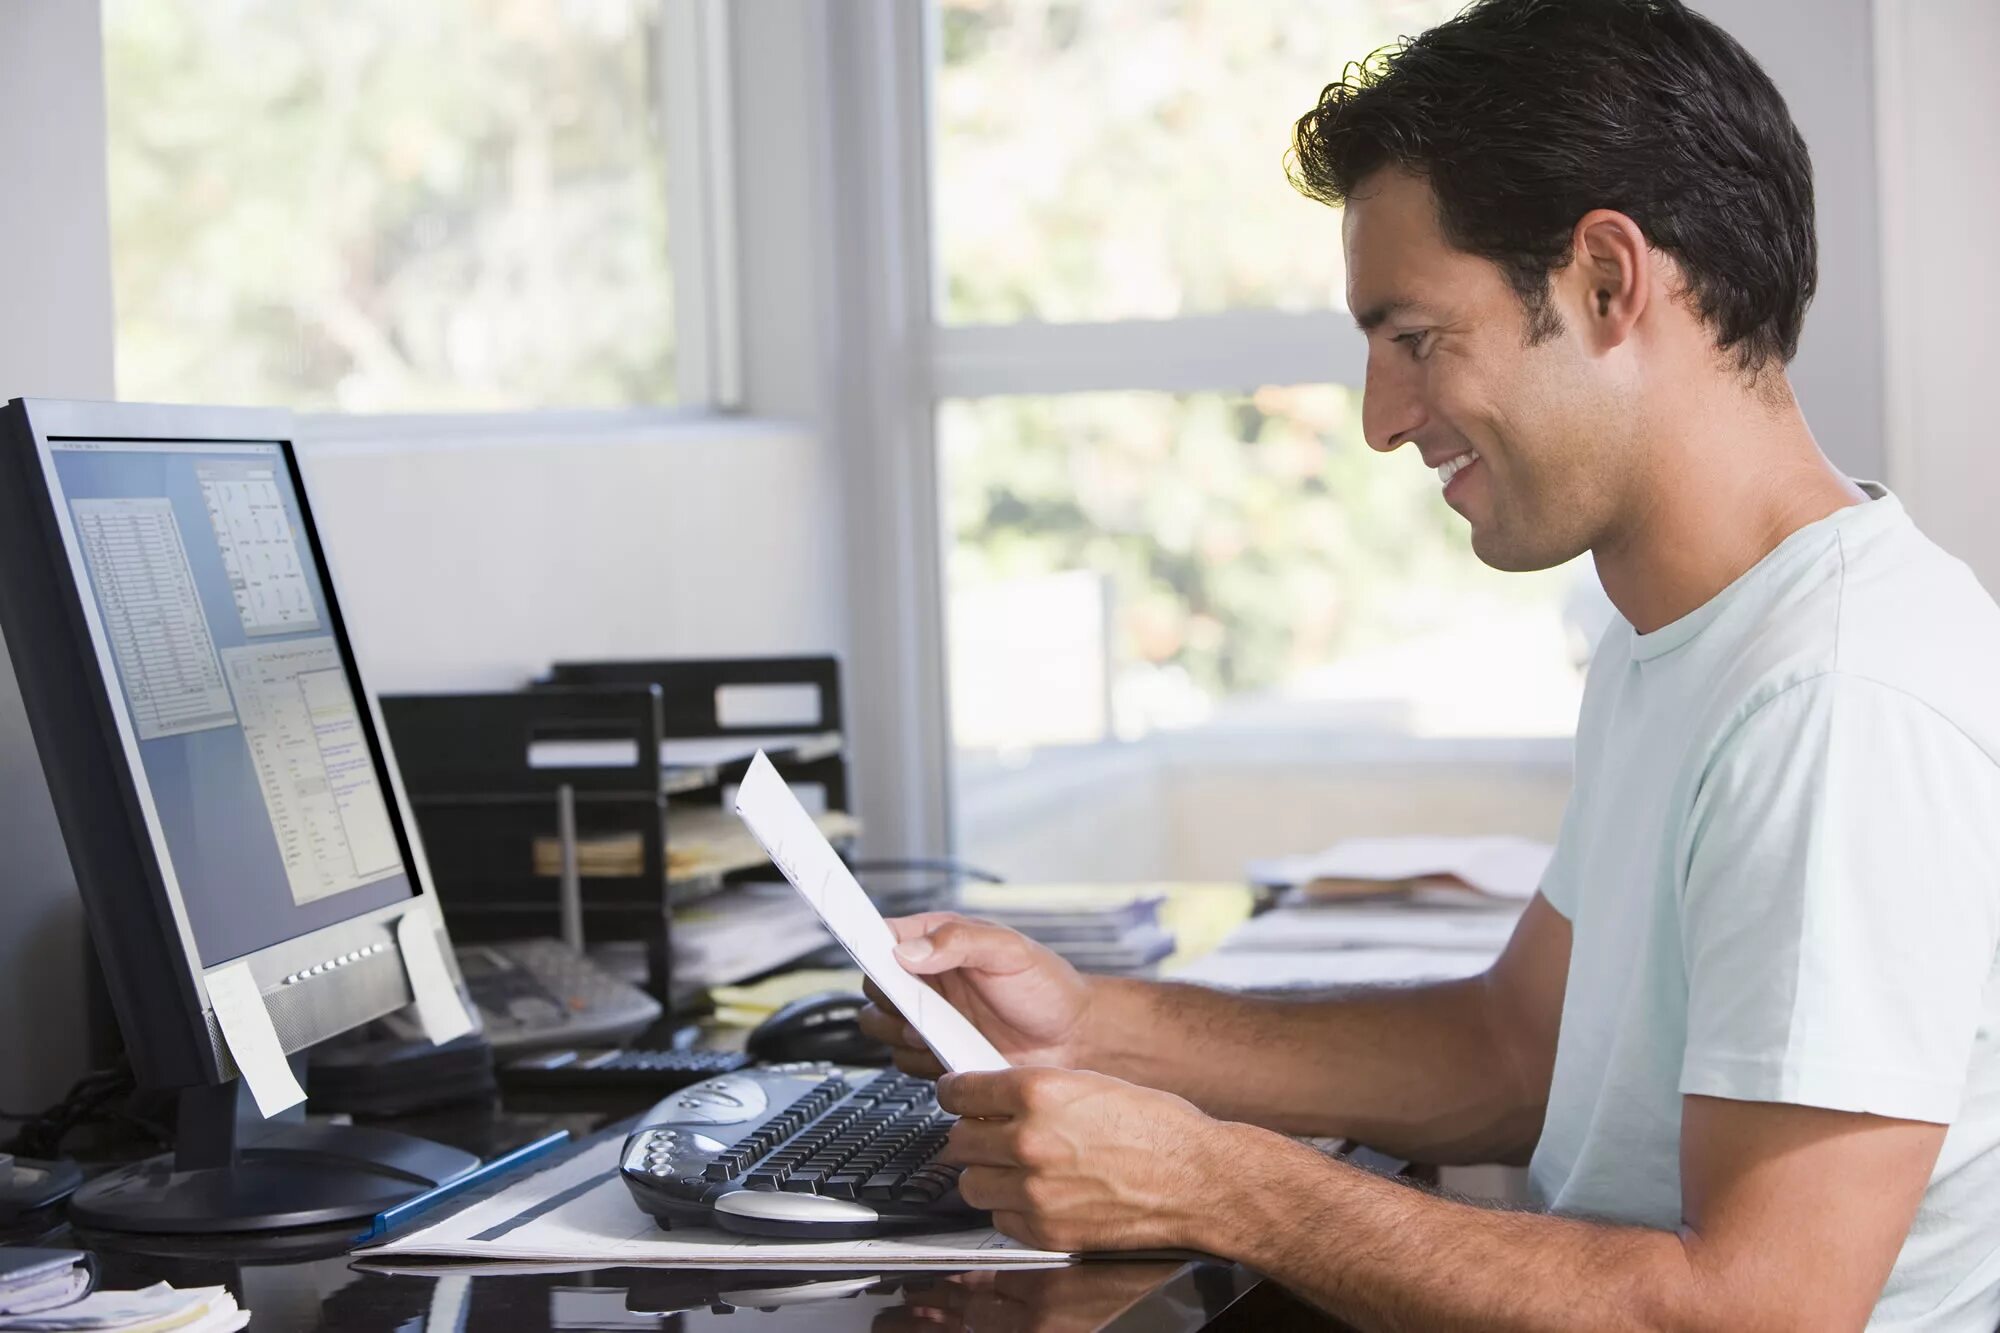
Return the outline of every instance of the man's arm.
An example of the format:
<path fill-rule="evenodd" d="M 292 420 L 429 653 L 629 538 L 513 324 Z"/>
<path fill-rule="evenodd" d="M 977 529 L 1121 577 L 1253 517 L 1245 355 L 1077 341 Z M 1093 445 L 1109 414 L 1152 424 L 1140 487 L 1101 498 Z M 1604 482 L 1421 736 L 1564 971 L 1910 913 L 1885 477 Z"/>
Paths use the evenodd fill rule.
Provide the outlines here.
<path fill-rule="evenodd" d="M 1434 1164 L 1525 1160 L 1539 1136 L 1552 1072 L 1568 969 L 1571 934 L 1570 923 L 1538 895 L 1526 910 L 1504 953 L 1488 972 L 1468 979 L 1423 985 L 1355 987 L 1332 996 L 1298 999 L 1247 996 L 1195 986 L 1107 979 L 1097 983 L 1079 1064 L 1183 1096 L 1212 1115 L 1293 1133 L 1355 1138 L 1384 1151 Z"/>
<path fill-rule="evenodd" d="M 1214 1122 L 1177 1098 L 1086 1073 L 1021 1069 L 946 1079 L 940 1096 L 961 1115 L 948 1152 L 966 1165 L 959 1186 L 968 1203 L 992 1210 L 1001 1229 L 1031 1244 L 1070 1251 L 1183 1245 L 1242 1261 L 1364 1330 L 1816 1330 L 1864 1327 L 1907 1233 L 1944 1137 L 1944 1126 L 1798 1106 L 1684 1098 L 1682 1172 L 1685 1220 L 1672 1232 L 1478 1208 L 1367 1174 L 1262 1129 Z"/>
<path fill-rule="evenodd" d="M 1690 1097 L 1683 1114 L 1683 1225 L 1671 1232 L 1493 1211 L 1428 1195 L 1353 1171 L 1328 1169 L 1305 1212 L 1295 1185 L 1290 1207 L 1262 1191 L 1238 1257 L 1366 1329 L 1596 1330 L 1862 1329 L 1866 1324 L 1908 1231 L 1944 1136 L 1945 1127 L 1814 1108 Z M 1285 1169 L 1275 1154 L 1266 1167 Z"/>
<path fill-rule="evenodd" d="M 1057 956 L 1003 927 L 942 913 L 893 920 L 905 968 L 926 978 L 1017 1063 L 1093 1069 L 1184 1096 L 1215 1115 L 1294 1133 L 1358 1138 L 1382 1150 L 1435 1163 L 1525 1160 L 1539 1134 L 1553 1063 L 1569 961 L 1570 923 L 1537 896 L 1492 970 L 1477 978 L 1431 985 L 1354 988 L 1329 998 L 1257 998 L 1186 985 L 1081 977 Z M 893 1047 L 899 1068 L 935 1077 L 943 1067 L 873 987 L 861 1026 Z"/>

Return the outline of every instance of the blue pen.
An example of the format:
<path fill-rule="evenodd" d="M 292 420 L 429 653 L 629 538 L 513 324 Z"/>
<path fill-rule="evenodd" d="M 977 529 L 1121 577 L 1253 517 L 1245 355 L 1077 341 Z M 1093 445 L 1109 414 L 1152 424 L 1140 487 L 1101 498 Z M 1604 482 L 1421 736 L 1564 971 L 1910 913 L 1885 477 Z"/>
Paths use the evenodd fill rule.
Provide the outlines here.
<path fill-rule="evenodd" d="M 389 1232 L 432 1208 L 477 1186 L 488 1183 L 516 1167 L 547 1154 L 569 1140 L 569 1130 L 559 1130 L 475 1167 L 464 1175 L 433 1188 L 376 1215 L 369 1229 L 354 1238 L 354 1245 L 367 1244 L 381 1239 Z"/>

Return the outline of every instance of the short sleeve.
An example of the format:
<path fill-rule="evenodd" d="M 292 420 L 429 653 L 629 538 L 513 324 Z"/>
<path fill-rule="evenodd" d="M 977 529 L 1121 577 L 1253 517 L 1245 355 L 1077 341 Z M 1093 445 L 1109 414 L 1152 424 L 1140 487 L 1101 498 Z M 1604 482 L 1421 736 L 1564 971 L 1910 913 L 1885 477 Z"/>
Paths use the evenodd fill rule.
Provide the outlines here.
<path fill-rule="evenodd" d="M 1573 922 L 1577 913 L 1579 897 L 1573 865 L 1575 860 L 1573 828 L 1578 825 L 1582 817 L 1578 810 L 1582 787 L 1580 783 L 1574 784 L 1564 809 L 1559 832 L 1553 852 L 1538 887 L 1539 894 L 1564 918 Z"/>
<path fill-rule="evenodd" d="M 1707 767 L 1688 825 L 1681 919 L 1688 992 L 1687 1035 L 1680 1081 L 1681 1093 L 1807 1105 L 1939 1123 L 1956 1119 L 2000 934 L 2000 769 L 1976 743 L 1923 702 L 1882 683 L 1830 673 L 1790 687 L 1759 707 L 1723 742 Z"/>

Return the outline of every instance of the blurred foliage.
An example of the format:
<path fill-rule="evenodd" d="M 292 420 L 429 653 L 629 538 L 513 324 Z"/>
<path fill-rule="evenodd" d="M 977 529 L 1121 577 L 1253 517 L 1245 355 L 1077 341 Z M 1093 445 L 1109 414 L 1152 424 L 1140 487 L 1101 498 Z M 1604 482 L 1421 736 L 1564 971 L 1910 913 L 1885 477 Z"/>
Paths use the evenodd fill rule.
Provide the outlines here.
<path fill-rule="evenodd" d="M 1360 440 L 1359 394 L 1336 386 L 1268 387 L 1249 394 L 1096 393 L 948 401 L 940 413 L 955 583 L 1007 580 L 1081 568 L 1103 573 L 1114 591 L 1115 663 L 1179 667 L 1210 698 L 1258 690 L 1340 657 L 1436 629 L 1475 604 L 1544 599 L 1560 592 L 1560 579 L 1502 575 L 1480 564 L 1470 550 L 1467 526 L 1440 499 L 1435 476 L 1408 451 L 1383 459 Z"/>
<path fill-rule="evenodd" d="M 1343 278 L 1337 216 L 1290 190 L 1282 169 L 1292 126 L 1351 60 L 1455 13 L 1458 0 L 935 0 L 941 63 L 935 82 L 935 199 L 944 317 L 953 322 L 1063 321 L 1161 317 L 1242 307 L 1339 308 Z"/>
<path fill-rule="evenodd" d="M 128 398 L 263 403 L 358 410 L 496 409 L 653 403 L 672 398 L 674 366 L 663 141 L 656 96 L 660 0 L 104 0 L 119 391 Z"/>

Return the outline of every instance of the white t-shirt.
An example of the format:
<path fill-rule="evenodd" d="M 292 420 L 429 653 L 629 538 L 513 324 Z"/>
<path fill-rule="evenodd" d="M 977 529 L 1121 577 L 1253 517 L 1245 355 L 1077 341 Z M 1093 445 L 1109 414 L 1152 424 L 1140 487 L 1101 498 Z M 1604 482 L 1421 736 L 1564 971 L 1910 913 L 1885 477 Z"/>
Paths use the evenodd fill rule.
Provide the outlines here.
<path fill-rule="evenodd" d="M 1550 1100 L 1531 1175 L 1540 1199 L 1555 1212 L 1671 1229 L 1682 1221 L 1679 1146 L 1683 1093 L 1859 1111 L 1951 1126 L 1925 1196 L 1870 1327 L 1993 1331 L 2000 1322 L 2000 719 L 2000 612 L 1967 569 L 1920 534 L 1895 498 L 1871 485 L 1871 499 L 1801 529 L 1709 603 L 1649 635 L 1614 621 L 1591 665 L 1578 728 L 1575 790 L 1542 892 L 1574 925 L 1573 949 Z"/>

